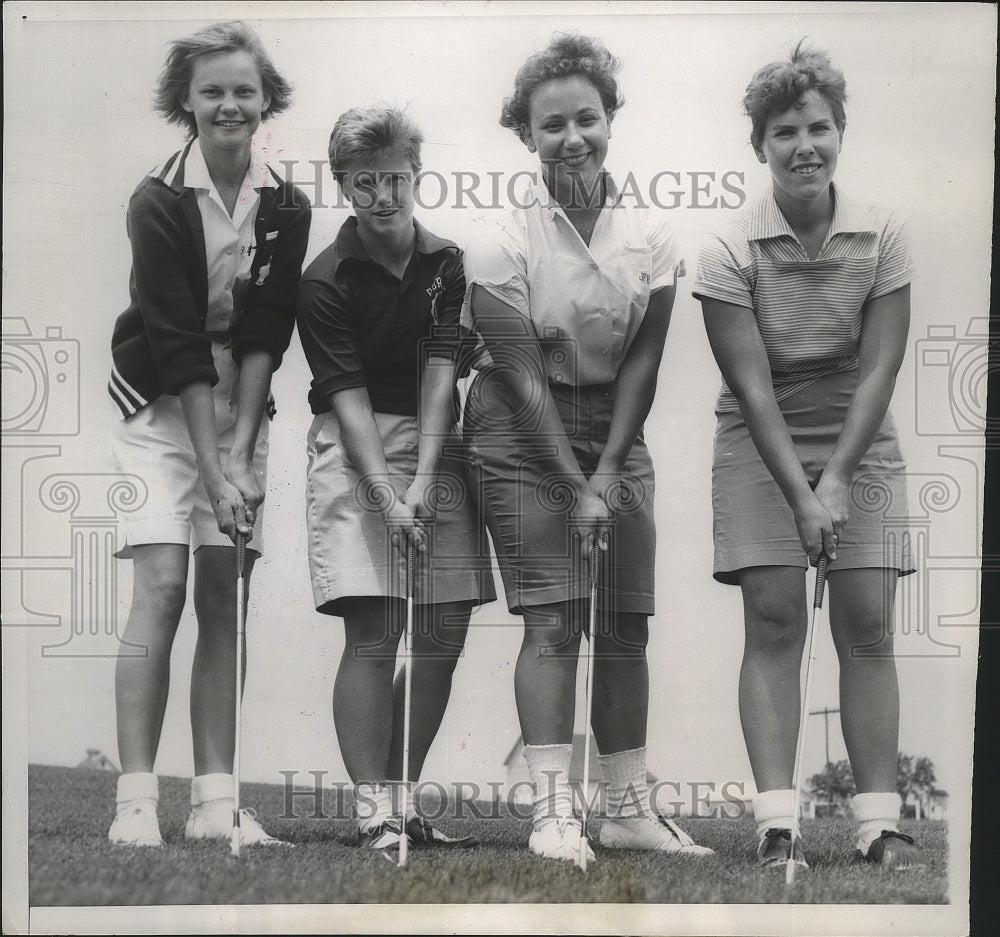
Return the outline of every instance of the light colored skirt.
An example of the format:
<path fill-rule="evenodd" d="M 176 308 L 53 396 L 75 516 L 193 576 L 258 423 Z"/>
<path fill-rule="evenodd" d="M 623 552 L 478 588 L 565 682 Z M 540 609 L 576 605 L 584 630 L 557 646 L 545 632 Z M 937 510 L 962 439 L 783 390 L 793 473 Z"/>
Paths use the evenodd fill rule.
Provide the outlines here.
<path fill-rule="evenodd" d="M 790 506 L 759 455 L 740 412 L 718 414 L 714 443 L 712 487 L 715 553 L 714 576 L 721 583 L 738 584 L 738 571 L 751 566 L 808 566 Z M 830 569 L 895 568 L 904 576 L 915 571 L 903 520 L 907 513 L 906 475 L 896 425 L 889 412 L 853 475 L 849 503 L 849 517 L 837 546 L 837 558 Z M 857 371 L 822 377 L 801 392 L 779 403 L 799 458 L 810 484 L 815 486 L 836 445 L 857 380 Z"/>
<path fill-rule="evenodd" d="M 364 494 L 361 475 L 347 458 L 341 443 L 339 422 L 332 411 L 315 417 L 308 435 L 307 518 L 309 560 L 315 607 L 324 614 L 342 615 L 340 600 L 349 597 L 406 597 L 405 561 L 393 544 L 377 504 Z M 414 602 L 421 605 L 466 601 L 479 605 L 495 599 L 488 542 L 475 503 L 468 493 L 460 440 L 453 433 L 446 442 L 430 494 L 435 516 L 427 522 L 428 550 L 417 554 L 414 584 Z M 390 477 L 374 481 L 376 489 L 387 485 L 401 498 L 417 473 L 418 429 L 415 417 L 375 412 L 375 418 L 383 443 Z"/>

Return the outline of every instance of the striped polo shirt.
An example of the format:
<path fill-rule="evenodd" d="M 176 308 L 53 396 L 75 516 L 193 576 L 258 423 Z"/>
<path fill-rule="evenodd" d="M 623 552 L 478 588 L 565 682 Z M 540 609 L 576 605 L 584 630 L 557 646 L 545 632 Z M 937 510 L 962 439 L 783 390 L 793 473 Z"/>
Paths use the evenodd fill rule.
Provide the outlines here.
<path fill-rule="evenodd" d="M 711 236 L 701 251 L 693 294 L 697 298 L 714 299 L 753 310 L 770 364 L 776 400 L 790 398 L 821 376 L 857 369 L 864 304 L 868 301 L 903 287 L 912 279 L 912 263 L 908 232 L 898 216 L 850 200 L 831 184 L 835 210 L 826 240 L 816 258 L 811 261 L 775 202 L 772 189 L 735 219 L 727 233 Z M 739 410 L 735 397 L 724 383 L 715 408 L 718 413 Z"/>

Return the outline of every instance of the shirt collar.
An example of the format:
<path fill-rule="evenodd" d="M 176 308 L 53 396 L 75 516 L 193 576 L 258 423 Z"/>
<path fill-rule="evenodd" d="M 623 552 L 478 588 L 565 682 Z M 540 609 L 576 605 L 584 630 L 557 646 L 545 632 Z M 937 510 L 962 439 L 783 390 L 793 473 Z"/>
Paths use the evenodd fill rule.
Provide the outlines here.
<path fill-rule="evenodd" d="M 373 262 L 358 234 L 358 224 L 356 216 L 351 215 L 343 224 L 335 240 L 334 274 L 345 259 L 350 258 Z M 426 256 L 432 255 L 447 249 L 457 249 L 457 245 L 453 242 L 435 235 L 414 218 L 413 222 L 415 230 L 415 253 Z"/>
<path fill-rule="evenodd" d="M 184 177 L 184 186 L 210 191 L 215 187 L 212 181 L 200 146 L 196 138 L 192 143 L 185 162 Z M 274 181 L 268 165 L 259 149 L 251 142 L 250 162 L 243 181 L 243 187 L 250 187 L 256 190 L 273 187 Z"/>
<path fill-rule="evenodd" d="M 796 237 L 777 204 L 772 186 L 751 210 L 749 222 L 748 240 L 762 240 L 784 236 Z M 834 203 L 834 211 L 828 238 L 839 233 L 875 232 L 868 213 L 864 206 L 844 196 L 840 189 L 830 182 Z"/>
<path fill-rule="evenodd" d="M 558 214 L 564 214 L 563 207 L 556 201 L 540 176 L 534 177 L 529 190 L 531 195 L 540 206 L 549 210 L 550 214 L 553 218 Z M 622 196 L 611 173 L 606 171 L 604 175 L 606 195 L 604 207 L 616 207 L 621 201 Z"/>

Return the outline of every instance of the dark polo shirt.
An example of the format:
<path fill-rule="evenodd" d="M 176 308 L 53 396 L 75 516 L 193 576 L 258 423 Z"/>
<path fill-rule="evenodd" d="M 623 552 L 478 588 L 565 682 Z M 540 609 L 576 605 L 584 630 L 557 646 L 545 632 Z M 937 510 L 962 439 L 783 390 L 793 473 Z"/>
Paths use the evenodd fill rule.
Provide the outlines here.
<path fill-rule="evenodd" d="M 373 411 L 416 416 L 419 385 L 424 363 L 431 354 L 456 360 L 460 346 L 459 318 L 465 290 L 462 253 L 454 243 L 435 236 L 414 219 L 416 235 L 415 250 L 401 280 L 370 258 L 358 235 L 356 218 L 352 216 L 342 226 L 334 243 L 318 255 L 303 274 L 298 289 L 297 318 L 300 339 L 313 376 L 309 399 L 313 414 L 331 410 L 330 397 L 343 389 L 367 387 Z"/>

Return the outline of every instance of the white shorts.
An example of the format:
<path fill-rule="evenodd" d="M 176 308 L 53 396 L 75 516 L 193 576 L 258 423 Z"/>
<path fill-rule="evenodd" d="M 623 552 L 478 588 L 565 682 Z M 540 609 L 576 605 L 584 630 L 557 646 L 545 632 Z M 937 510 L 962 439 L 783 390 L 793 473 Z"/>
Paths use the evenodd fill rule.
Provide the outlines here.
<path fill-rule="evenodd" d="M 166 543 L 189 545 L 195 550 L 205 545 L 232 546 L 232 540 L 220 531 L 201 479 L 179 397 L 165 394 L 126 419 L 116 421 L 113 433 L 113 452 L 120 471 L 137 477 L 145 484 L 145 498 L 139 497 L 140 505 L 136 511 L 124 515 L 121 524 L 125 544 L 116 556 L 131 559 L 133 546 Z M 236 420 L 239 370 L 227 345 L 213 341 L 213 357 L 219 380 L 213 389 L 220 458 L 223 462 L 232 446 Z M 253 465 L 265 484 L 268 446 L 268 419 L 263 417 L 253 458 Z M 257 511 L 253 534 L 246 548 L 262 554 L 262 505 Z"/>

